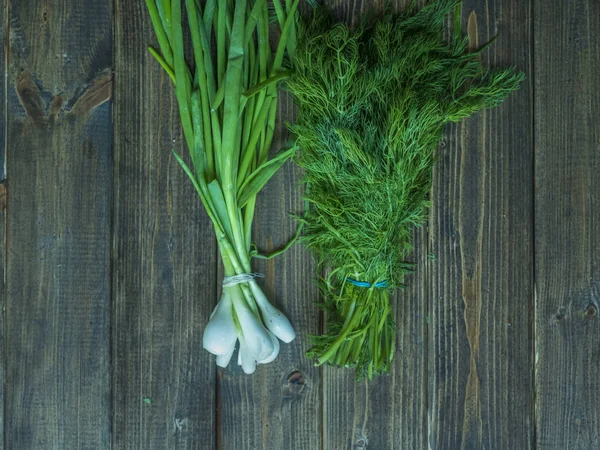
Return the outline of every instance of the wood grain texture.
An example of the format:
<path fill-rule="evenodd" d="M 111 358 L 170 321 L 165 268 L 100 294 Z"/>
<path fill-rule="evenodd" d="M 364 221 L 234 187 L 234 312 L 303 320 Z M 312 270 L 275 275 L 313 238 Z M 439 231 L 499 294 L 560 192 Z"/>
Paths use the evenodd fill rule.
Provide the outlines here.
<path fill-rule="evenodd" d="M 156 42 L 144 1 L 117 1 L 116 40 L 115 129 L 114 186 L 115 218 L 113 230 L 113 285 L 114 299 L 113 324 L 113 449 L 210 449 L 215 447 L 215 364 L 209 354 L 202 349 L 202 334 L 216 300 L 216 245 L 211 224 L 191 183 L 172 154 L 172 149 L 187 158 L 187 150 L 183 141 L 178 109 L 171 81 L 148 52 L 147 47 Z"/>
<path fill-rule="evenodd" d="M 268 299 L 289 318 L 297 333 L 296 339 L 290 344 L 281 343 L 280 355 L 273 362 L 257 368 L 257 372 L 251 376 L 246 375 L 236 366 L 235 355 L 228 369 L 220 372 L 220 448 L 224 450 L 247 450 L 251 449 L 274 450 L 279 449 L 302 450 L 315 450 L 321 447 L 321 372 L 304 356 L 310 345 L 308 335 L 318 333 L 320 329 L 320 312 L 312 303 L 319 298 L 315 284 L 315 268 L 308 253 L 298 244 L 282 255 L 266 262 L 257 260 L 253 263 L 254 270 L 266 274 L 262 286 Z M 258 197 L 253 228 L 253 237 L 258 246 L 268 252 L 283 244 L 294 235 L 297 224 L 290 214 L 300 214 L 304 207 L 301 197 L 300 170 L 288 162 L 262 190 Z M 287 137 L 285 122 L 292 119 L 294 111 L 291 99 L 283 94 L 279 100 L 277 121 L 278 130 L 274 140 L 273 152 L 283 145 Z"/>
<path fill-rule="evenodd" d="M 72 105 L 89 96 L 89 87 L 99 78 L 110 77 L 112 54 L 112 2 L 79 0 L 27 2 L 13 0 L 10 4 L 10 28 L 8 56 L 8 133 L 7 166 L 11 172 L 10 201 L 7 205 L 5 347 L 6 351 L 5 404 L 5 447 L 12 449 L 97 449 L 110 447 L 110 374 L 109 327 L 110 305 L 110 254 L 112 125 L 109 81 L 101 100 L 91 102 L 87 111 L 75 111 Z"/>
<path fill-rule="evenodd" d="M 391 300 L 394 311 L 397 330 L 396 353 L 393 368 L 390 375 L 377 378 L 369 383 L 356 383 L 353 371 L 328 367 L 324 369 L 324 433 L 323 450 L 373 449 L 377 450 L 422 449 L 426 448 L 427 425 L 426 421 L 427 353 L 427 282 L 428 278 L 427 253 L 427 235 L 425 229 L 416 230 L 414 241 L 416 249 L 412 259 L 417 265 L 415 274 L 406 278 L 407 288 L 396 293 Z M 339 19 L 351 24 L 357 24 L 361 15 L 383 10 L 385 2 L 375 1 L 329 1 Z M 411 2 L 398 0 L 392 2 L 394 10 L 402 10 Z"/>
<path fill-rule="evenodd" d="M 436 449 L 527 449 L 533 446 L 532 359 L 530 319 L 532 298 L 533 230 L 531 81 L 525 81 L 520 89 L 498 108 L 480 113 L 448 129 L 446 141 L 439 150 L 440 160 L 434 172 L 433 206 L 430 221 L 430 249 L 436 259 L 431 261 L 429 367 L 429 447 Z M 517 0 L 495 0 L 486 2 L 464 1 L 462 15 L 464 31 L 468 32 L 471 48 L 477 48 L 497 35 L 499 39 L 481 56 L 485 67 L 500 68 L 514 65 L 531 79 L 530 40 L 530 3 Z"/>
<path fill-rule="evenodd" d="M 4 334 L 5 326 L 4 318 L 6 303 L 5 278 L 5 268 L 6 246 L 5 238 L 6 222 L 7 186 L 6 177 L 6 139 L 7 135 L 6 124 L 6 82 L 7 78 L 6 73 L 6 39 L 0 40 L 0 72 L 4 77 L 0 87 L 0 450 L 4 450 L 4 403 L 5 373 L 6 363 Z M 8 0 L 0 1 L 0 36 L 6 36 L 7 14 Z"/>
<path fill-rule="evenodd" d="M 543 1 L 535 1 L 535 156 L 536 292 L 535 311 L 537 447 L 541 449 L 585 449 L 600 448 L 600 323 L 599 317 L 600 289 L 600 125 L 597 118 L 600 111 L 600 74 L 597 63 L 600 58 L 600 3 L 594 0 L 579 0 L 566 2 L 556 2 L 549 9 Z"/>
<path fill-rule="evenodd" d="M 313 261 L 300 245 L 274 260 L 255 262 L 254 270 L 267 274 L 263 285 L 268 297 L 291 318 L 299 337 L 291 344 L 283 344 L 278 359 L 247 377 L 234 364 L 216 373 L 214 359 L 201 348 L 202 332 L 218 296 L 220 277 L 213 230 L 196 194 L 170 150 L 187 156 L 171 82 L 146 50 L 156 42 L 143 1 L 3 0 L 0 9 L 0 72 L 7 74 L 0 89 L 0 371 L 0 450 L 118 449 L 320 450 L 529 449 L 600 449 L 600 255 L 600 124 L 600 72 L 600 4 L 595 0 L 465 0 L 462 19 L 475 47 L 498 35 L 495 44 L 481 56 L 486 67 L 515 66 L 529 76 L 522 89 L 501 106 L 448 129 L 434 176 L 433 205 L 429 226 L 415 231 L 417 271 L 393 300 L 398 332 L 392 375 L 357 384 L 351 371 L 315 367 L 304 355 L 309 346 L 308 334 L 321 332 L 322 316 L 312 302 L 318 299 Z M 288 163 L 259 196 L 253 234 L 259 247 L 271 250 L 292 236 L 296 225 L 290 214 L 302 211 L 300 172 Z M 384 0 L 325 0 L 346 23 L 357 23 L 361 14 L 384 8 Z M 283 121 L 294 118 L 291 100 L 280 99 L 278 143 L 285 140 Z M 401 9 L 409 1 L 395 0 L 392 6 Z"/>
<path fill-rule="evenodd" d="M 6 118 L 7 106 L 6 102 L 7 78 L 7 69 L 8 49 L 7 40 L 4 38 L 0 40 L 0 72 L 3 77 L 0 86 L 0 182 L 4 183 L 6 176 L 6 145 L 7 141 Z M 0 3 L 0 36 L 6 37 L 8 28 L 8 8 L 9 0 L 2 0 Z M 5 194 L 0 199 L 0 210 L 4 212 L 5 206 Z M 1 243 L 3 249 L 4 243 L 2 238 Z M 3 265 L 3 257 L 0 262 Z M 4 216 L 1 222 L 4 223 Z M 4 236 L 1 232 L 0 236 Z"/>

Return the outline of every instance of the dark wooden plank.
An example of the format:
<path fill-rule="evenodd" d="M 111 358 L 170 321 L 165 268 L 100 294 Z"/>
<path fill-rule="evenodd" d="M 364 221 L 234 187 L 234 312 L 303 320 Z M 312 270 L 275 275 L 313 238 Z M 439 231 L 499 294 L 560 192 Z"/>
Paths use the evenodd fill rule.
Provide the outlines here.
<path fill-rule="evenodd" d="M 324 369 L 324 449 L 331 450 L 366 449 L 388 450 L 403 449 L 425 449 L 427 440 L 426 404 L 426 363 L 427 293 L 427 234 L 425 229 L 416 230 L 414 240 L 415 252 L 411 259 L 416 263 L 416 275 L 406 277 L 407 288 L 394 294 L 392 301 L 397 329 L 396 353 L 393 368 L 390 375 L 377 378 L 369 383 L 355 381 L 353 371 L 328 367 Z M 381 11 L 384 6 L 382 2 L 368 0 L 364 1 L 348 2 L 338 0 L 326 2 L 332 5 L 338 17 L 347 23 L 357 24 L 361 15 L 373 12 L 374 8 Z M 395 10 L 402 10 L 411 2 L 397 0 L 392 3 Z"/>
<path fill-rule="evenodd" d="M 112 126 L 111 122 L 112 2 L 95 0 L 26 2 L 14 0 L 10 2 L 10 38 L 9 42 L 7 166 L 10 170 L 10 200 L 7 207 L 5 347 L 6 351 L 5 406 L 5 446 L 11 449 L 97 449 L 110 447 L 110 364 L 109 341 L 110 293 L 110 255 Z"/>
<path fill-rule="evenodd" d="M 458 125 L 449 127 L 434 176 L 433 205 L 430 223 L 430 248 L 436 259 L 431 261 L 429 365 L 429 446 L 436 449 L 527 449 L 533 446 L 532 357 L 530 321 L 532 296 L 533 230 L 532 212 L 533 200 L 531 81 L 526 81 L 520 90 L 498 108 L 480 113 Z M 531 75 L 530 34 L 531 2 L 519 0 L 468 1 L 463 4 L 463 29 L 468 32 L 471 46 L 476 48 L 498 35 L 495 44 L 481 56 L 485 67 L 505 67 L 511 64 Z"/>
<path fill-rule="evenodd" d="M 146 49 L 156 42 L 144 1 L 117 1 L 116 33 L 115 136 L 114 181 L 115 214 L 113 248 L 114 309 L 113 314 L 113 449 L 210 449 L 215 447 L 215 365 L 209 354 L 202 349 L 202 333 L 216 299 L 216 244 L 211 224 L 191 183 L 173 156 L 171 149 L 184 156 L 188 153 L 183 142 L 178 110 L 172 83 Z"/>
<path fill-rule="evenodd" d="M 220 408 L 221 448 L 241 450 L 257 449 L 268 450 L 280 449 L 315 450 L 321 447 L 321 372 L 304 355 L 309 347 L 308 335 L 318 333 L 320 328 L 320 313 L 313 303 L 317 298 L 317 290 L 313 281 L 315 277 L 315 268 L 308 253 L 299 245 L 295 245 L 283 255 L 265 262 L 255 261 L 254 270 L 265 274 L 263 287 L 268 299 L 286 314 L 295 328 L 298 337 L 290 344 L 281 343 L 280 355 L 273 362 L 259 367 L 254 375 L 246 375 L 232 362 L 227 370 L 220 370 Z M 296 223 L 290 215 L 301 213 L 304 207 L 299 186 L 301 174 L 298 168 L 288 162 L 266 186 L 258 197 L 254 222 L 254 238 L 256 243 L 266 249 L 271 250 L 294 235 Z M 293 103 L 287 96 L 282 96 L 279 101 L 277 122 L 279 127 L 272 150 L 277 151 L 287 138 L 284 122 L 293 118 Z"/>
<path fill-rule="evenodd" d="M 5 158 L 6 152 L 5 143 L 6 135 L 6 58 L 0 56 L 0 73 L 4 76 L 3 81 L 0 87 L 0 342 L 4 343 L 4 315 L 6 304 L 5 277 L 5 240 L 6 218 L 7 188 L 6 177 L 6 162 Z M 4 449 L 4 403 L 5 369 L 6 358 L 3 344 L 0 347 L 0 425 L 0 450 Z M 6 36 L 7 24 L 7 18 L 6 14 L 9 0 L 5 0 L 0 3 L 0 36 Z M 6 55 L 6 39 L 0 40 L 0 55 Z"/>
<path fill-rule="evenodd" d="M 6 178 L 6 142 L 5 140 L 7 135 L 6 128 L 6 94 L 7 86 L 6 82 L 7 78 L 7 43 L 5 38 L 0 41 L 0 71 L 3 77 L 0 89 L 0 181 L 3 182 Z M 8 24 L 8 18 L 7 14 L 8 10 L 8 4 L 9 0 L 3 0 L 0 4 L 0 36 L 7 36 Z M 2 247 L 4 244 L 2 240 Z"/>
<path fill-rule="evenodd" d="M 600 124 L 597 117 L 600 112 L 600 73 L 597 66 L 600 59 L 600 3 L 594 0 L 578 0 L 567 2 L 553 2 L 551 9 L 542 1 L 535 1 L 535 193 L 536 270 L 535 331 L 537 445 L 542 449 L 585 449 L 600 448 L 600 412 L 598 408 L 600 383 L 600 325 L 598 308 L 600 303 L 600 174 Z"/>

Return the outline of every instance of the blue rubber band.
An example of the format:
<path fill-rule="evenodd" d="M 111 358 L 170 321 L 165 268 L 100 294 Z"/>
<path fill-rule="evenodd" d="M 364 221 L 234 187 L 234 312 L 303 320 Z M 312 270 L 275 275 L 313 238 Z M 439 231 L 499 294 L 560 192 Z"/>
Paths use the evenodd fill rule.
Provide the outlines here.
<path fill-rule="evenodd" d="M 371 283 L 363 281 L 358 281 L 350 278 L 346 278 L 346 280 L 356 286 L 366 288 L 370 288 L 373 286 Z M 388 284 L 387 280 L 376 283 L 374 286 L 376 288 L 385 288 L 389 285 Z"/>

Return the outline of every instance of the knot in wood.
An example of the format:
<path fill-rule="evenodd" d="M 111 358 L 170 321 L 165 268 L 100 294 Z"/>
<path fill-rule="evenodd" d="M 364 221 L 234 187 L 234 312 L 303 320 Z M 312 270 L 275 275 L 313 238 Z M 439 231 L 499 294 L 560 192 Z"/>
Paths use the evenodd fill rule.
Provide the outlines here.
<path fill-rule="evenodd" d="M 590 304 L 589 304 L 584 313 L 584 316 L 586 320 L 591 320 L 596 318 L 598 309 L 596 305 L 592 303 Z"/>
<path fill-rule="evenodd" d="M 303 373 L 297 370 L 293 370 L 287 377 L 283 388 L 284 393 L 284 397 L 289 398 L 297 397 L 301 394 L 305 387 L 306 381 Z"/>
<path fill-rule="evenodd" d="M 363 436 L 358 439 L 355 446 L 356 449 L 366 449 L 368 446 L 368 442 L 367 438 Z"/>

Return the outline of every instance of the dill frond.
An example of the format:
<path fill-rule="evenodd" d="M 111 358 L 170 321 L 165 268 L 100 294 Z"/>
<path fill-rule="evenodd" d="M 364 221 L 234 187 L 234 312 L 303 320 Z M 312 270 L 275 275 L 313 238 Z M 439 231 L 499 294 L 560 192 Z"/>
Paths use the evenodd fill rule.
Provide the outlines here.
<path fill-rule="evenodd" d="M 490 71 L 483 68 L 475 53 L 468 53 L 466 38 L 456 34 L 445 42 L 442 37 L 447 16 L 459 4 L 460 0 L 436 0 L 417 12 L 390 14 L 354 29 L 334 21 L 326 9 L 319 8 L 298 28 L 299 38 L 294 60 L 295 74 L 284 84 L 299 106 L 296 123 L 290 126 L 300 149 L 295 161 L 304 169 L 308 210 L 302 220 L 304 227 L 303 241 L 330 274 L 322 284 L 323 308 L 327 311 L 328 329 L 326 334 L 313 337 L 313 346 L 307 355 L 321 363 L 354 368 L 359 379 L 389 372 L 394 353 L 395 332 L 389 302 L 389 291 L 402 285 L 404 275 L 414 267 L 405 261 L 412 249 L 413 228 L 426 222 L 437 146 L 445 125 L 465 118 L 479 110 L 496 106 L 519 87 L 524 75 L 512 69 Z M 372 288 L 354 286 L 348 279 L 371 282 Z M 386 281 L 387 288 L 374 287 L 375 283 Z"/>

